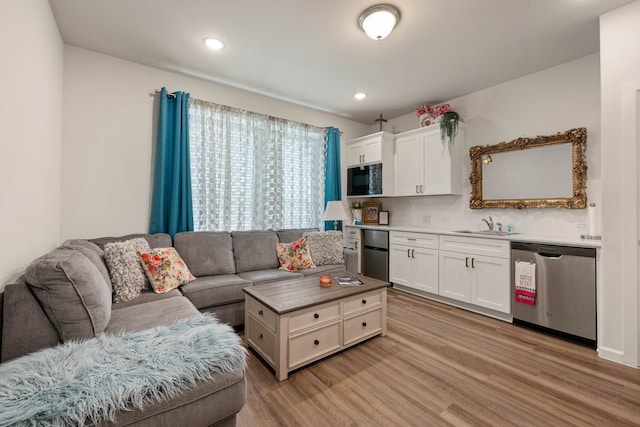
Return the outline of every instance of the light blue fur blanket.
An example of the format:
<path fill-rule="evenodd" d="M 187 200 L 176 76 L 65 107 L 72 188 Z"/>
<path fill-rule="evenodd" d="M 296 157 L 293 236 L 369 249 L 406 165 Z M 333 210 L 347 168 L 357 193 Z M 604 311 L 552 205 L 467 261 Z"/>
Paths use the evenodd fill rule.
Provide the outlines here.
<path fill-rule="evenodd" d="M 196 381 L 209 379 L 215 374 L 244 368 L 246 355 L 240 339 L 230 326 L 219 323 L 212 315 L 203 315 L 177 321 L 173 326 L 157 327 L 146 331 L 128 333 L 118 336 L 102 336 L 79 342 L 71 342 L 24 356 L 0 365 L 0 426 L 80 426 L 90 422 L 96 424 L 106 420 L 113 421 L 118 411 L 125 409 L 141 408 L 146 405 L 168 399 L 195 385 Z"/>

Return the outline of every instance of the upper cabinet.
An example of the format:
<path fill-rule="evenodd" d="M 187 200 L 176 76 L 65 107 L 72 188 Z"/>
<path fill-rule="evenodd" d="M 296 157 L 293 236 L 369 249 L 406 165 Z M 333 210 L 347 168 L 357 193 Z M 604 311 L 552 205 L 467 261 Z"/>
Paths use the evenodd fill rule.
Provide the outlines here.
<path fill-rule="evenodd" d="M 453 145 L 446 145 L 442 143 L 438 124 L 401 133 L 396 135 L 395 148 L 395 196 L 411 196 L 434 195 L 461 194 L 462 180 L 462 149 L 464 145 L 464 125 L 461 123 Z"/>
<path fill-rule="evenodd" d="M 386 162 L 393 163 L 393 145 L 394 135 L 383 131 L 346 142 L 347 152 L 347 162 L 348 166 L 354 166 L 366 164 L 383 162 L 386 166 Z"/>
<path fill-rule="evenodd" d="M 391 133 L 383 131 L 345 142 L 347 157 L 347 170 L 344 175 L 347 181 L 347 197 L 389 197 L 394 195 L 394 146 L 395 136 Z"/>

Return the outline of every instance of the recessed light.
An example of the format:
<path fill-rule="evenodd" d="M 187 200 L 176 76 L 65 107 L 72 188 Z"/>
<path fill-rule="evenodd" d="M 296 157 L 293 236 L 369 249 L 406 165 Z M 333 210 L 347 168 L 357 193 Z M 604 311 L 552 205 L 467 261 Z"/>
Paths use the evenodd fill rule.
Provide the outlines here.
<path fill-rule="evenodd" d="M 354 96 L 354 98 L 358 100 L 362 100 L 366 98 L 366 93 L 360 92 L 361 93 L 356 93 Z"/>
<path fill-rule="evenodd" d="M 219 50 L 223 48 L 225 44 L 221 41 L 214 38 L 209 37 L 204 39 L 204 44 L 209 48 L 213 50 Z"/>

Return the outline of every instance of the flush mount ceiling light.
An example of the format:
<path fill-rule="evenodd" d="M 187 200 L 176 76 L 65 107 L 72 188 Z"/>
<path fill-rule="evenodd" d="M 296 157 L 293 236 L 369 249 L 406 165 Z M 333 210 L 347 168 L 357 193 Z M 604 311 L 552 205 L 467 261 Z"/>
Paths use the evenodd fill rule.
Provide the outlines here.
<path fill-rule="evenodd" d="M 358 23 L 359 26 L 371 39 L 380 41 L 389 35 L 399 21 L 400 17 L 400 12 L 396 7 L 388 4 L 379 4 L 371 7 L 367 9 L 359 16 Z"/>
<path fill-rule="evenodd" d="M 208 37 L 203 40 L 204 44 L 210 49 L 215 50 L 219 50 L 223 48 L 224 47 L 224 43 L 214 38 Z"/>
<path fill-rule="evenodd" d="M 355 94 L 354 93 L 354 98 L 358 100 L 362 100 L 366 98 L 366 93 L 360 92 Z"/>

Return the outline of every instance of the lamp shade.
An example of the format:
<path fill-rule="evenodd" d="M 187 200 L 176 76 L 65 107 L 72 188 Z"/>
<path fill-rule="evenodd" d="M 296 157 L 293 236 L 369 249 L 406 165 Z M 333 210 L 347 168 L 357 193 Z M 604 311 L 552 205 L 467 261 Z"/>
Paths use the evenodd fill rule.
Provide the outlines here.
<path fill-rule="evenodd" d="M 325 212 L 322 218 L 323 221 L 347 221 L 351 219 L 346 212 L 342 203 L 342 201 L 329 201 L 326 207 Z"/>
<path fill-rule="evenodd" d="M 400 14 L 397 8 L 391 5 L 385 4 L 379 4 L 371 7 L 365 10 L 360 16 L 358 22 L 360 28 L 373 40 L 381 40 L 387 37 L 391 32 L 400 19 Z"/>

